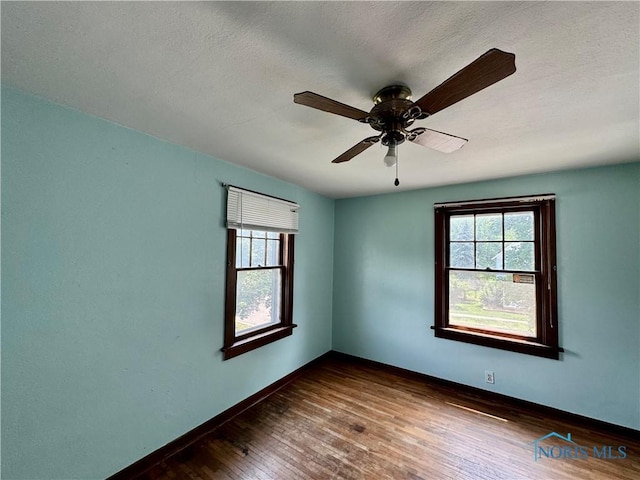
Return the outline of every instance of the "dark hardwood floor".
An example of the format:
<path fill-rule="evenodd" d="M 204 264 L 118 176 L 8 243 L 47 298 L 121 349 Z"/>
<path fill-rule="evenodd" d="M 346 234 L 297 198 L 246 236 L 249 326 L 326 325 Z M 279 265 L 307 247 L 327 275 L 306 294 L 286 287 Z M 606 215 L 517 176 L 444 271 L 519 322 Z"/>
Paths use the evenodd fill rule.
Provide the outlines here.
<path fill-rule="evenodd" d="M 181 452 L 148 471 L 142 478 L 148 480 L 171 479 L 255 479 L 261 480 L 316 479 L 560 479 L 640 479 L 640 439 L 586 428 L 559 418 L 550 418 L 536 411 L 456 391 L 453 387 L 435 384 L 368 365 L 357 364 L 336 358 L 326 358 L 270 397 L 251 408 Z M 540 443 L 544 451 L 555 457 L 565 454 L 565 458 L 535 458 L 533 441 L 551 432 L 571 436 L 572 444 L 557 438 L 550 438 Z M 627 458 L 607 459 L 594 457 L 593 446 L 599 451 L 621 455 L 617 449 L 622 445 Z"/>

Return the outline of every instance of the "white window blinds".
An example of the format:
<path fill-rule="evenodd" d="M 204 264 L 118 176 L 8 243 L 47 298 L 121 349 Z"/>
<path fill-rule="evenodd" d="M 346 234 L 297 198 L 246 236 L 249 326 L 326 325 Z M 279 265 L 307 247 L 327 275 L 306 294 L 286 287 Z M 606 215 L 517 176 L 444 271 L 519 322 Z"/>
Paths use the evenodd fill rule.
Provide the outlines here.
<path fill-rule="evenodd" d="M 227 229 L 251 229 L 285 233 L 298 233 L 298 214 L 299 204 L 231 186 L 227 186 Z"/>

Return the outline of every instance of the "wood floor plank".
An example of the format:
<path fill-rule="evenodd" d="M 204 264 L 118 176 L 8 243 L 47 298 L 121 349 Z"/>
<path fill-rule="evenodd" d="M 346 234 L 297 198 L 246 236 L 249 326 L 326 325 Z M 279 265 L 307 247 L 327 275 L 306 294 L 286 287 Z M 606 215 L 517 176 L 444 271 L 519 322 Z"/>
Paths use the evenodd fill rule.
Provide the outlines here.
<path fill-rule="evenodd" d="M 640 476 L 640 440 L 588 428 L 557 418 L 546 417 L 538 412 L 502 403 L 453 388 L 334 358 L 327 358 L 291 383 L 168 460 L 148 471 L 142 478 L 148 480 L 191 479 L 251 480 L 394 479 L 429 480 L 436 479 L 475 480 L 558 479 L 606 479 L 637 480 Z M 626 458 L 612 459 L 594 458 L 591 454 L 586 458 L 534 458 L 533 441 L 551 432 L 570 433 L 580 446 L 626 446 Z M 560 453 L 566 444 L 552 440 L 547 441 Z"/>

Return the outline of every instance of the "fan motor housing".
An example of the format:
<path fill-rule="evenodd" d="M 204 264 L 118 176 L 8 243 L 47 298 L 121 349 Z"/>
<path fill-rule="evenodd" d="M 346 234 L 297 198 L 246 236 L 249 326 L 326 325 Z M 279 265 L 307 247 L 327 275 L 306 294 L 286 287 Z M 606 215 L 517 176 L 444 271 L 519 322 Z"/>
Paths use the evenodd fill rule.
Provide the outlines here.
<path fill-rule="evenodd" d="M 402 85 L 391 85 L 381 89 L 374 95 L 373 100 L 375 105 L 394 99 L 411 100 L 412 96 L 412 93 L 409 87 Z"/>
<path fill-rule="evenodd" d="M 369 123 L 374 130 L 385 132 L 381 140 L 383 145 L 398 144 L 404 142 L 406 134 L 403 131 L 415 121 L 416 115 L 411 115 L 412 109 L 416 108 L 414 104 L 411 100 L 411 91 L 408 86 L 400 85 L 392 85 L 383 88 L 374 95 L 373 100 L 375 105 L 370 112 Z"/>

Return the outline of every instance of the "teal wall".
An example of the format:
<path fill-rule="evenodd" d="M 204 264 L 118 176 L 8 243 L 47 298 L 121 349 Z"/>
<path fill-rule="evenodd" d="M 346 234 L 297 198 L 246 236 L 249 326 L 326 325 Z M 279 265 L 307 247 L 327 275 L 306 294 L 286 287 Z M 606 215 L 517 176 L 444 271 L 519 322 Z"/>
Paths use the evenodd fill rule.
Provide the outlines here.
<path fill-rule="evenodd" d="M 2 479 L 105 478 L 331 349 L 332 279 L 334 201 L 294 186 L 78 112 L 3 87 L 2 96 Z M 298 326 L 293 335 L 229 361 L 222 362 L 226 230 L 222 181 L 300 202 L 300 233 L 296 240 L 294 318 Z"/>
<path fill-rule="evenodd" d="M 336 201 L 335 217 L 333 324 L 333 349 L 419 372 L 637 429 L 640 423 L 640 163 L 548 174 Z M 433 203 L 441 202 L 545 193 L 556 193 L 560 341 L 566 352 L 560 361 L 546 359 L 436 338 L 432 332 L 434 305 L 434 264 Z M 496 385 L 484 384 L 484 370 L 495 371 Z"/>

